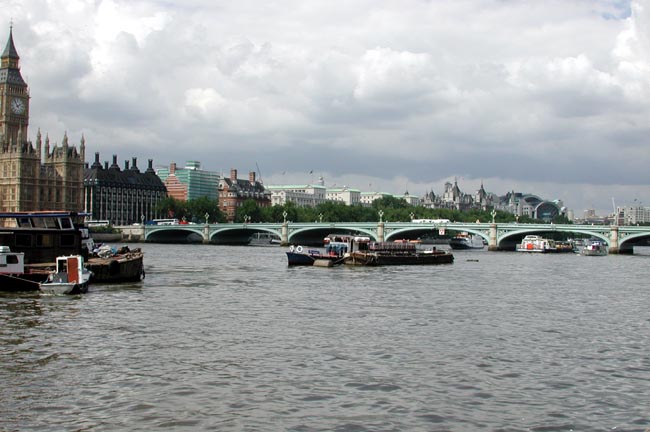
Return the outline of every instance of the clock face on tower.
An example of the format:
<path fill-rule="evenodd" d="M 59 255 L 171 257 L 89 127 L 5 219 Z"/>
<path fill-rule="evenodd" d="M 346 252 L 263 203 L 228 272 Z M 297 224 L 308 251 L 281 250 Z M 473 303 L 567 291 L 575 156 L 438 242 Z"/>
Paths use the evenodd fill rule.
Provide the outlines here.
<path fill-rule="evenodd" d="M 11 109 L 14 114 L 23 114 L 25 110 L 25 104 L 23 100 L 18 98 L 14 98 L 11 102 Z"/>

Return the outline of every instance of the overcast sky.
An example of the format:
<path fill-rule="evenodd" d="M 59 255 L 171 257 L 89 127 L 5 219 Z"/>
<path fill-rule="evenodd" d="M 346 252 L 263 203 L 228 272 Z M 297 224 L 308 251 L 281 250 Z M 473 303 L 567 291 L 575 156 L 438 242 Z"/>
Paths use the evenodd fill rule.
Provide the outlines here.
<path fill-rule="evenodd" d="M 311 183 L 323 176 L 327 186 L 348 186 L 368 191 L 423 195 L 426 191 L 443 192 L 445 181 L 457 179 L 462 191 L 473 194 L 482 181 L 487 191 L 501 195 L 513 190 L 561 200 L 578 215 L 590 207 L 602 214 L 612 211 L 612 198 L 617 205 L 650 204 L 650 0 L 286 0 L 282 1 L 154 0 L 3 0 L 0 10 L 0 45 L 4 47 L 12 21 L 14 41 L 21 59 L 21 70 L 30 87 L 30 139 L 34 142 L 38 128 L 59 144 L 66 130 L 71 143 L 77 144 L 84 133 L 90 163 L 98 151 L 102 160 L 138 158 L 138 167 L 145 168 L 150 157 L 158 167 L 198 159 L 206 170 L 229 173 L 230 168 L 238 169 L 241 177 L 259 169 L 265 184 Z"/>

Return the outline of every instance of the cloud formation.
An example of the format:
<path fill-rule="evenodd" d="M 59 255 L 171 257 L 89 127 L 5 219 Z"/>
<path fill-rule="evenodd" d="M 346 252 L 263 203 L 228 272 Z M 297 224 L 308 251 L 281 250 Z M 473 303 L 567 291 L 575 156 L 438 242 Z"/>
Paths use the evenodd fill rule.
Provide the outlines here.
<path fill-rule="evenodd" d="M 67 130 L 71 139 L 84 133 L 89 153 L 100 151 L 103 161 L 118 153 L 120 159 L 152 159 L 159 165 L 200 159 L 204 169 L 227 172 L 231 166 L 245 172 L 260 166 L 265 183 L 310 183 L 310 171 L 324 176 L 326 183 L 397 193 L 441 192 L 445 181 L 458 177 L 462 190 L 473 193 L 482 180 L 487 190 L 501 195 L 511 190 L 534 193 L 549 199 L 560 199 L 578 215 L 587 207 L 610 212 L 612 196 L 622 205 L 637 200 L 650 206 L 650 0 L 556 0 L 544 1 L 409 0 L 406 4 L 386 0 L 261 2 L 246 0 L 236 2 L 127 0 L 11 0 L 0 12 L 0 21 L 14 23 L 14 38 L 31 92 L 31 136 L 38 126 L 55 140 Z"/>

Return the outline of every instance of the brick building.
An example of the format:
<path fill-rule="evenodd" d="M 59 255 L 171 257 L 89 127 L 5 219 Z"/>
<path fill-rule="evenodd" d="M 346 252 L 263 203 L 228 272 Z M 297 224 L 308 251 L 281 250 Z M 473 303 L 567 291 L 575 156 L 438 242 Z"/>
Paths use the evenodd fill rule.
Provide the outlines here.
<path fill-rule="evenodd" d="M 262 183 L 256 180 L 256 176 L 255 172 L 250 172 L 247 180 L 237 178 L 237 169 L 231 169 L 229 178 L 222 178 L 219 184 L 219 207 L 226 217 L 228 221 L 234 221 L 237 210 L 245 201 L 253 199 L 259 207 L 267 207 L 271 205 L 271 193 L 265 189 Z"/>

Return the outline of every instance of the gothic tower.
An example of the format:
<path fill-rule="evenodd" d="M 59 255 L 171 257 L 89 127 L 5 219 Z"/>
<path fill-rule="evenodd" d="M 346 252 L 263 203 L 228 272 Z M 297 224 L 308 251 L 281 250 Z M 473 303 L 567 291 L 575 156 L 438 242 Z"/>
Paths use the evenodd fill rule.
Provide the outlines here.
<path fill-rule="evenodd" d="M 80 150 L 68 145 L 67 133 L 60 148 L 55 145 L 50 153 L 49 137 L 46 136 L 44 150 L 40 129 L 37 135 L 36 148 L 28 139 L 29 109 L 30 97 L 28 87 L 21 75 L 19 65 L 19 57 L 13 41 L 13 29 L 11 26 L 8 40 L 0 58 L 0 211 L 6 212 L 50 210 L 71 211 L 81 211 L 83 207 L 83 175 L 85 152 L 85 140 L 82 135 Z M 45 163 L 41 161 L 45 150 Z"/>
<path fill-rule="evenodd" d="M 28 136 L 27 131 L 29 116 L 29 94 L 28 87 L 21 75 L 19 65 L 19 58 L 13 41 L 12 28 L 10 28 L 9 38 L 0 58 L 0 133 L 4 144 L 18 146 L 24 144 L 18 141 L 20 137 L 25 142 Z"/>

